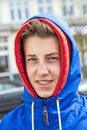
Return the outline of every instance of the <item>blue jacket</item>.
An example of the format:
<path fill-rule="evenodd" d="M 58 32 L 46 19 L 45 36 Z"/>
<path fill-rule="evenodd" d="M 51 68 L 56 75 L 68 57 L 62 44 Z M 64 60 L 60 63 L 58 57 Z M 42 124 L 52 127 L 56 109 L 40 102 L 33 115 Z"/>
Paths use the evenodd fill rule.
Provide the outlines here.
<path fill-rule="evenodd" d="M 19 74 L 21 75 L 22 79 L 22 80 L 25 84 L 24 91 L 24 103 L 20 105 L 15 109 L 9 113 L 5 116 L 3 118 L 0 124 L 0 130 L 87 130 L 87 101 L 86 97 L 82 96 L 79 95 L 77 91 L 79 83 L 81 79 L 81 72 L 79 56 L 79 52 L 74 39 L 67 24 L 64 20 L 59 17 L 54 15 L 45 14 L 40 16 L 35 16 L 27 20 L 22 26 L 23 26 L 18 32 L 15 44 L 19 44 L 18 38 L 20 35 L 22 29 L 25 28 L 25 24 L 35 18 L 39 18 L 46 19 L 49 21 L 53 22 L 58 28 L 60 28 L 67 37 L 69 39 L 71 46 L 71 57 L 70 66 L 67 78 L 65 83 L 58 93 L 51 97 L 47 99 L 43 99 L 38 97 L 35 97 L 33 93 L 33 90 L 31 90 L 27 87 L 26 87 L 28 83 L 26 81 L 26 77 L 24 71 L 26 71 L 21 69 L 21 73 L 19 69 Z M 18 65 L 20 66 L 19 68 L 23 68 L 23 66 L 22 64 Z M 18 61 L 21 62 L 21 61 L 22 60 Z M 14 47 L 17 48 L 19 47 Z"/>

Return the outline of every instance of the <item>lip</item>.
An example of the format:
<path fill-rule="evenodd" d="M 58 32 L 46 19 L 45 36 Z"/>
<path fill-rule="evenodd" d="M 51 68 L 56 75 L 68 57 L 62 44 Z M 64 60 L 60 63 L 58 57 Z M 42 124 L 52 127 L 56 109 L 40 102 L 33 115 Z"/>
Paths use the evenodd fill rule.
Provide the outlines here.
<path fill-rule="evenodd" d="M 51 85 L 53 81 L 54 80 L 38 80 L 36 81 L 38 86 L 41 88 L 47 88 L 51 87 Z"/>

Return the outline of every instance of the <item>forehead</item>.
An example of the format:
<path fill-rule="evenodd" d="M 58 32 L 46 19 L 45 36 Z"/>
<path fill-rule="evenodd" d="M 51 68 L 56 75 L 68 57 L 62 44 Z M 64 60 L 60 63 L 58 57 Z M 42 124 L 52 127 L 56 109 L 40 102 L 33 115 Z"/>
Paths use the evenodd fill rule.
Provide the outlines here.
<path fill-rule="evenodd" d="M 36 53 L 34 52 L 42 53 L 57 52 L 61 51 L 60 50 L 59 42 L 57 38 L 55 37 L 51 37 L 41 38 L 37 36 L 33 36 L 35 37 L 31 37 L 27 38 L 26 43 L 25 41 L 24 48 L 26 54 L 27 52 L 30 53 Z"/>

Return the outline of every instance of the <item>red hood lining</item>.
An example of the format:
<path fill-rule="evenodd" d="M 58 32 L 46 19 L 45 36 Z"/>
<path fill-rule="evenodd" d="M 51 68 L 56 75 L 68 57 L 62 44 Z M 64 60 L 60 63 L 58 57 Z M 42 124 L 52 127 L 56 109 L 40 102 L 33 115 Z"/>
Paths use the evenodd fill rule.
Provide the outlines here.
<path fill-rule="evenodd" d="M 62 62 L 62 66 L 59 80 L 55 90 L 52 96 L 55 96 L 60 93 L 64 86 L 66 82 L 68 75 L 69 68 L 70 64 L 70 55 L 71 57 L 70 51 L 70 47 L 71 49 L 68 38 L 65 35 L 62 30 L 53 23 L 50 21 L 46 19 L 41 18 L 37 18 L 41 21 L 49 25 L 56 33 L 60 41 L 61 53 Z M 22 54 L 21 49 L 21 45 L 20 36 L 25 29 L 31 25 L 32 21 L 31 19 L 30 21 L 28 21 L 19 29 L 15 39 L 15 58 L 19 73 L 23 83 L 24 83 L 26 88 L 27 88 L 28 91 L 33 97 L 38 98 L 38 96 L 34 90 L 31 86 L 28 80 L 25 68 Z"/>

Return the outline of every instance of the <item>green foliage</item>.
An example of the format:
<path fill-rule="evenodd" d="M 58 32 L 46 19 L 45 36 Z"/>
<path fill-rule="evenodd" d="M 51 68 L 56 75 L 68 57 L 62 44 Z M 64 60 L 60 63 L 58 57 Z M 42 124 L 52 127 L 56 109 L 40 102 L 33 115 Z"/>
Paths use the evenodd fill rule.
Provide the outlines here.
<path fill-rule="evenodd" d="M 77 33 L 76 33 L 74 37 L 75 37 L 75 39 L 80 51 L 82 52 L 83 50 L 83 42 L 84 36 L 79 32 Z"/>

